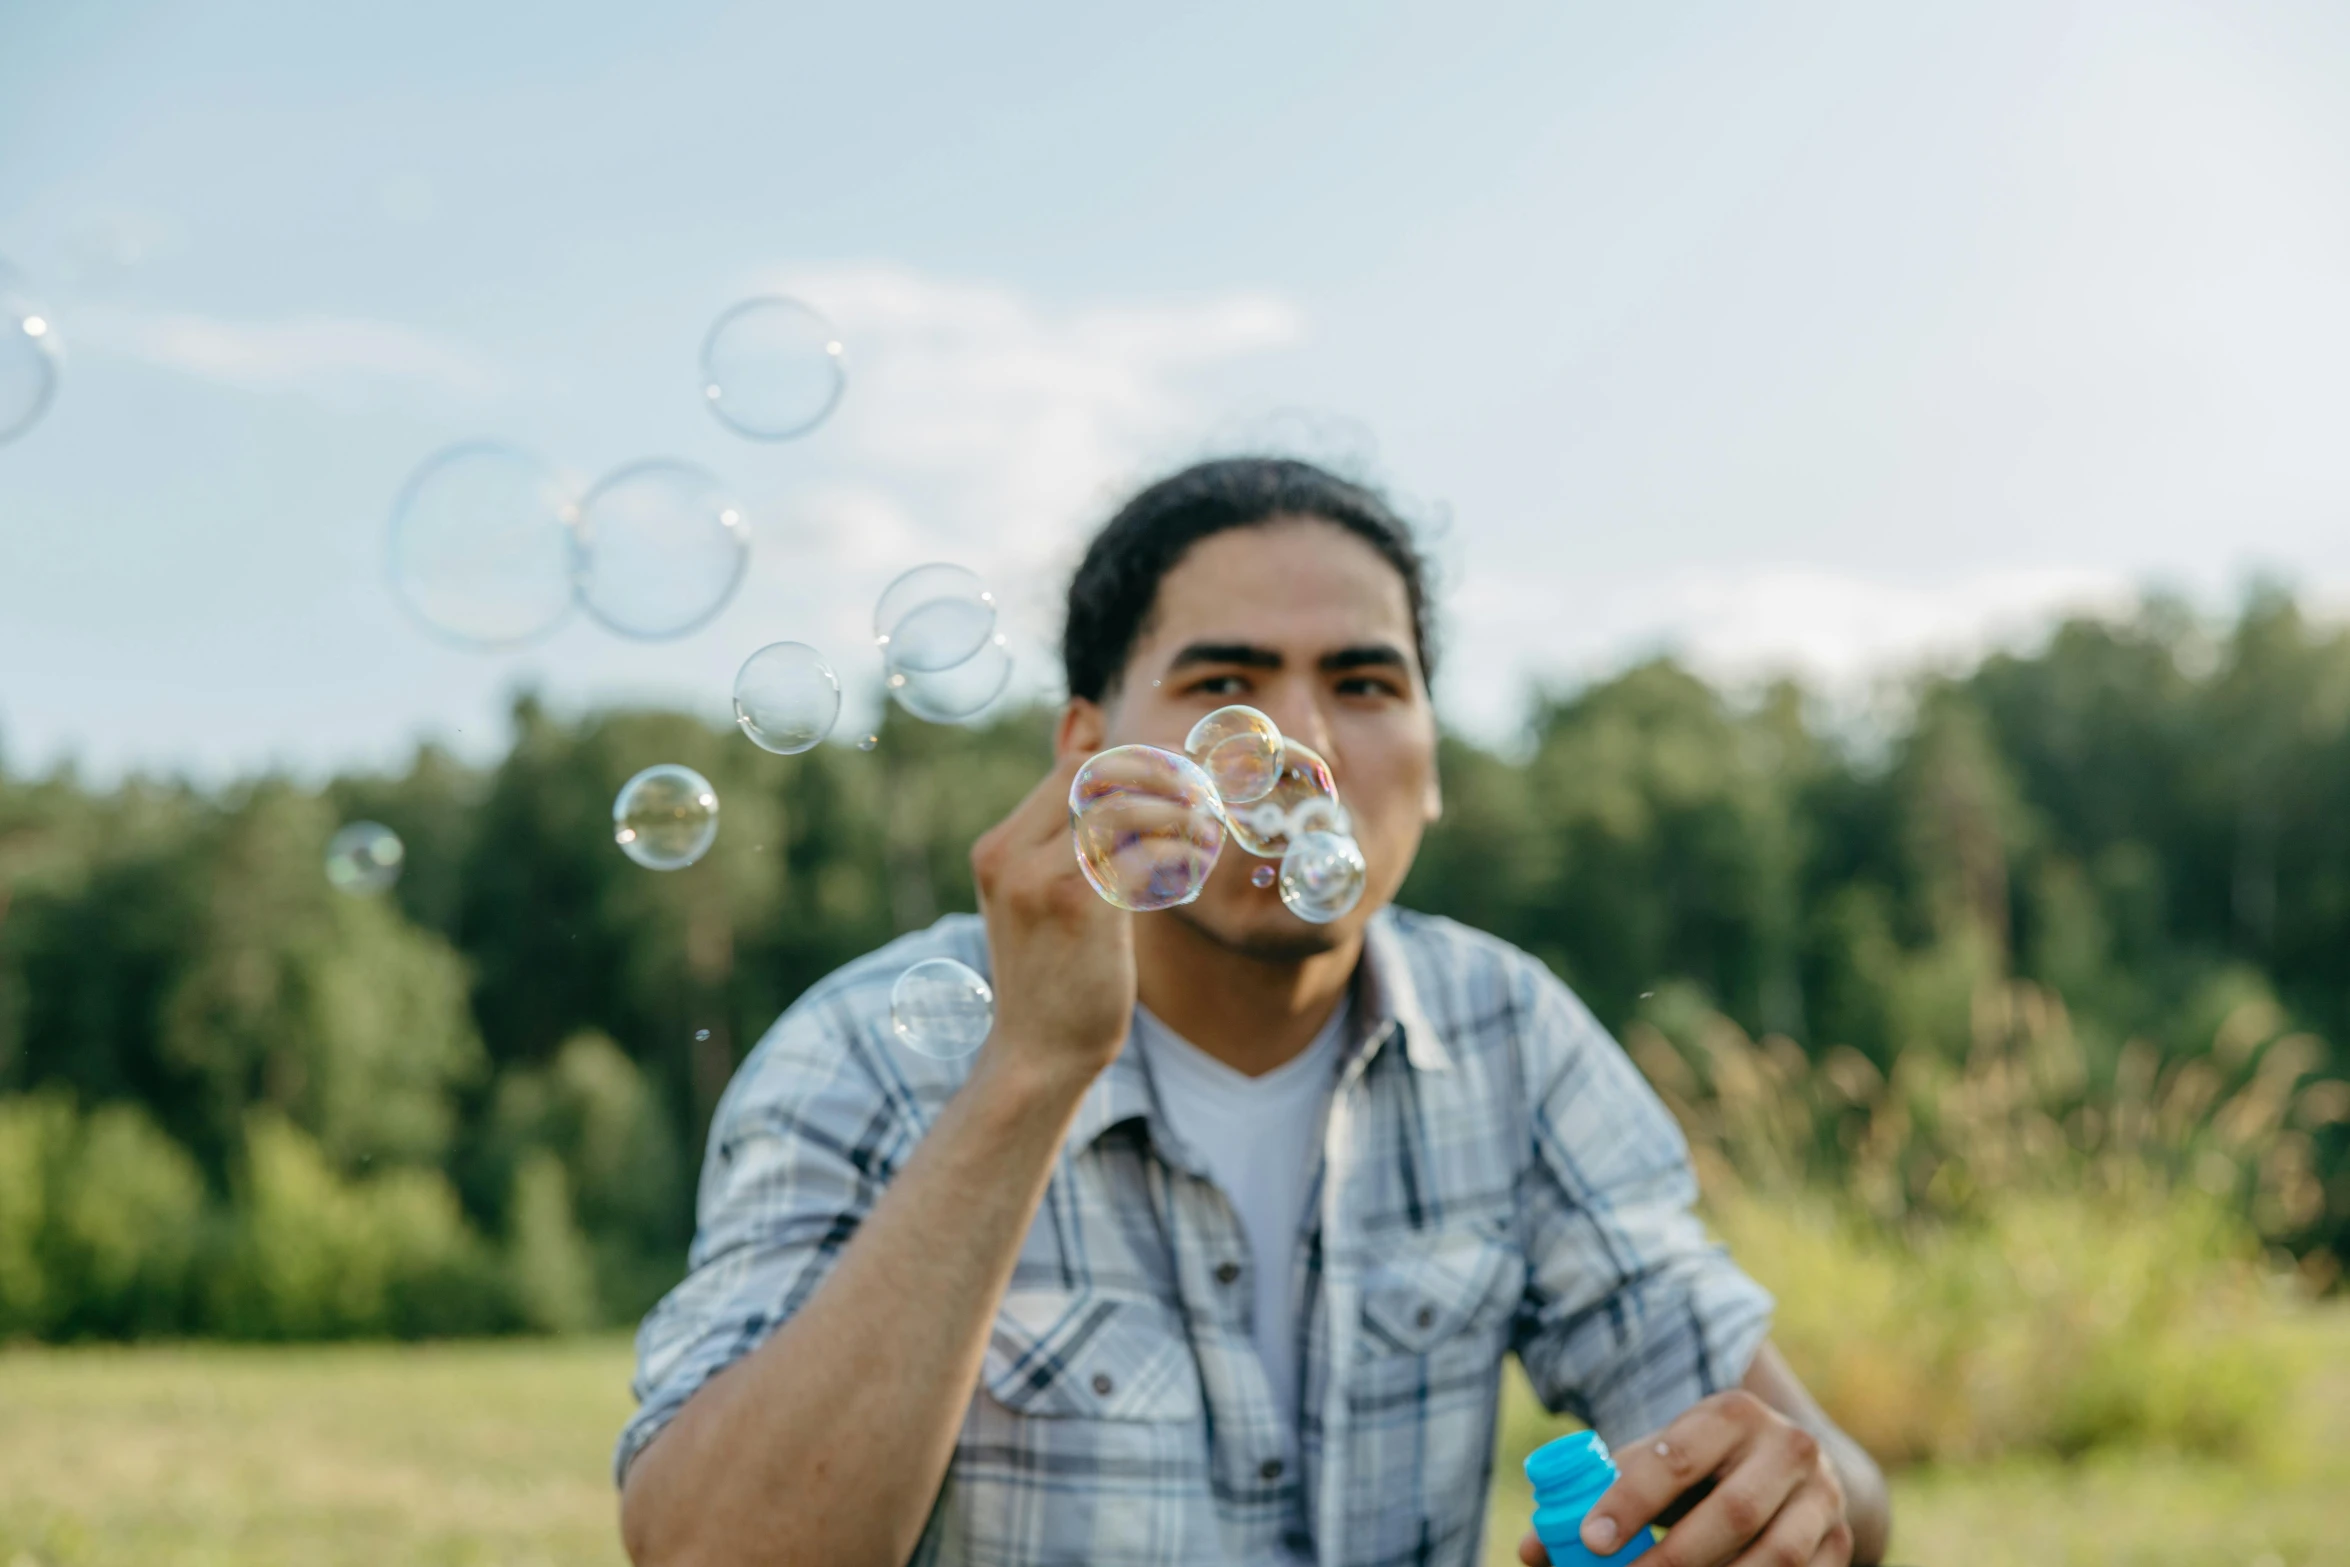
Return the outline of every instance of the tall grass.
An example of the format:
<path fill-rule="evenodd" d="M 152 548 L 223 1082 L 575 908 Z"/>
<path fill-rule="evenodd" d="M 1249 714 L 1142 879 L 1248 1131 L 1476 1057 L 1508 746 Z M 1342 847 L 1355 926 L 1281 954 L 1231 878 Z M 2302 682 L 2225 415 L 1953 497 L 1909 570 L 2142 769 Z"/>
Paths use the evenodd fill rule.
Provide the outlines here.
<path fill-rule="evenodd" d="M 2350 1087 L 2307 1079 L 2322 1054 L 2315 1039 L 2285 1031 L 2273 1003 L 2248 995 L 2225 1010 L 2207 1052 L 2163 1063 L 2147 1045 L 2128 1043 L 2102 1062 L 2077 1039 L 2060 999 L 2026 982 L 1978 986 L 1970 1047 L 1960 1060 L 1920 1046 L 1883 1068 L 1842 1047 L 1814 1060 L 1784 1037 L 1756 1041 L 1689 991 L 1663 991 L 1626 1034 L 1627 1047 L 1688 1132 L 1712 1222 L 1737 1257 L 1781 1298 L 1775 1338 L 1836 1418 L 1884 1461 L 1902 1463 L 2148 1443 L 2197 1453 L 2244 1454 L 2274 1432 L 2287 1388 L 2286 1362 L 2269 1329 L 2306 1294 L 2334 1282 L 2326 1252 L 2295 1268 L 2273 1242 L 2307 1223 L 2323 1205 L 2311 1159 L 2311 1132 L 2350 1114 Z"/>

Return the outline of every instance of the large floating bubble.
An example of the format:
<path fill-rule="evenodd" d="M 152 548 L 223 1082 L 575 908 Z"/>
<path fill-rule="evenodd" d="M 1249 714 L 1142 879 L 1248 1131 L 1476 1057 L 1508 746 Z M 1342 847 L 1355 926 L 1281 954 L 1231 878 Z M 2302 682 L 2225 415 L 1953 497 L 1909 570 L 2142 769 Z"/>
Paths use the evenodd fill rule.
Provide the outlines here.
<path fill-rule="evenodd" d="M 718 826 L 719 800 L 709 782 L 696 771 L 675 763 L 648 767 L 628 780 L 615 799 L 613 814 L 615 840 L 630 859 L 649 869 L 668 872 L 690 866 L 703 856 L 714 840 Z"/>
<path fill-rule="evenodd" d="M 1317 829 L 1343 833 L 1350 830 L 1348 817 L 1339 800 L 1336 784 L 1328 764 L 1313 749 L 1292 738 L 1284 741 L 1282 773 L 1269 793 L 1259 800 L 1227 809 L 1232 835 L 1247 852 L 1262 858 L 1280 860 L 1296 837 Z"/>
<path fill-rule="evenodd" d="M 707 622 L 726 604 L 741 581 L 748 563 L 749 531 L 741 505 L 717 478 L 692 464 L 657 459 L 627 466 L 599 481 L 580 503 L 578 593 L 588 611 L 612 630 L 644 640 L 680 636 Z"/>
<path fill-rule="evenodd" d="M 812 646 L 785 640 L 760 649 L 742 664 L 734 683 L 733 704 L 737 724 L 752 742 L 773 753 L 788 755 L 808 751 L 827 737 L 837 719 L 842 700 L 838 680 L 832 668 Z"/>
<path fill-rule="evenodd" d="M 1346 833 L 1317 829 L 1298 834 L 1282 858 L 1279 875 L 1279 894 L 1285 906 L 1298 917 L 1311 923 L 1330 923 L 1352 910 L 1362 897 L 1367 882 L 1367 867 L 1357 842 Z"/>
<path fill-rule="evenodd" d="M 1205 715 L 1191 730 L 1184 743 L 1185 752 L 1208 773 L 1226 806 L 1250 803 L 1266 796 L 1275 787 L 1283 769 L 1283 740 L 1275 723 L 1261 711 L 1245 705 L 1228 705 Z"/>
<path fill-rule="evenodd" d="M 703 394 L 712 412 L 733 431 L 756 439 L 783 440 L 807 433 L 829 416 L 845 391 L 846 377 L 842 345 L 822 316 L 802 302 L 781 295 L 744 300 L 721 315 L 706 335 L 701 354 Z"/>
<path fill-rule="evenodd" d="M 913 568 L 893 580 L 876 603 L 873 631 L 888 663 L 895 670 L 910 674 L 945 671 L 980 653 L 995 629 L 996 615 L 995 598 L 975 572 L 954 564 L 934 563 Z"/>
<path fill-rule="evenodd" d="M 953 959 L 933 958 L 914 964 L 899 975 L 891 990 L 891 1025 L 898 1038 L 917 1053 L 940 1060 L 958 1059 L 980 1048 L 993 1024 L 993 992 L 985 979 L 969 967 Z"/>
<path fill-rule="evenodd" d="M 6 262 L 0 262 L 0 445 L 29 430 L 43 415 L 55 395 L 60 374 L 55 322 L 33 298 L 20 276 Z"/>
<path fill-rule="evenodd" d="M 935 723 L 962 722 L 978 715 L 1006 690 L 1012 671 L 1012 660 L 1001 636 L 985 641 L 976 654 L 949 668 L 935 671 L 912 671 L 890 666 L 884 683 L 892 699 L 913 716 Z"/>
<path fill-rule="evenodd" d="M 397 882 L 404 863 L 404 845 L 389 827 L 370 821 L 357 821 L 343 826 L 330 838 L 325 855 L 325 873 L 331 885 L 341 892 L 363 895 L 381 894 Z"/>
<path fill-rule="evenodd" d="M 573 604 L 575 564 L 571 494 L 557 474 L 526 452 L 490 442 L 453 447 L 428 459 L 410 478 L 392 507 L 388 565 L 395 595 L 421 623 L 447 638 L 476 647 L 505 648 L 526 644 L 557 626 Z"/>
<path fill-rule="evenodd" d="M 1088 760 L 1073 779 L 1069 799 L 1076 856 L 1085 878 L 1105 900 L 1120 908 L 1141 912 L 1187 904 L 1201 893 L 1223 845 L 1226 830 L 1213 785 L 1197 764 L 1181 754 L 1148 745 L 1132 744 L 1106 750 Z"/>

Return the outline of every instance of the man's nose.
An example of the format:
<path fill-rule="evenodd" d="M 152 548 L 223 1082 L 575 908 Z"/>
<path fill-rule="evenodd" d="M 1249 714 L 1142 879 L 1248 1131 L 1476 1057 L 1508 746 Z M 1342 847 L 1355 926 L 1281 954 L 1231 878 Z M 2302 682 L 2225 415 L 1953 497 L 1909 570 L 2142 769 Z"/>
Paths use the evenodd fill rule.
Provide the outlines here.
<path fill-rule="evenodd" d="M 1317 693 L 1299 683 L 1270 694 L 1270 699 L 1262 708 L 1273 721 L 1285 738 L 1299 740 L 1328 761 L 1334 761 L 1332 733 Z"/>

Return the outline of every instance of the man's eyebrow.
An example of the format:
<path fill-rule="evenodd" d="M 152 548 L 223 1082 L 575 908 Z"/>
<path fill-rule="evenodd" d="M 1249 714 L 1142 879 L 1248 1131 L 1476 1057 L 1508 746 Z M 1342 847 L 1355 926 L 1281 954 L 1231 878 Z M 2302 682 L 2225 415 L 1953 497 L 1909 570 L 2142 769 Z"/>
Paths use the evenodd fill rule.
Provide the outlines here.
<path fill-rule="evenodd" d="M 1326 654 L 1317 662 L 1323 672 L 1337 672 L 1352 669 L 1378 667 L 1409 669 L 1409 662 L 1401 649 L 1393 644 L 1381 642 L 1347 647 Z"/>
<path fill-rule="evenodd" d="M 1226 664 L 1250 668 L 1278 670 L 1285 662 L 1277 650 L 1253 644 L 1196 642 L 1185 647 L 1173 658 L 1170 670 L 1198 664 Z"/>

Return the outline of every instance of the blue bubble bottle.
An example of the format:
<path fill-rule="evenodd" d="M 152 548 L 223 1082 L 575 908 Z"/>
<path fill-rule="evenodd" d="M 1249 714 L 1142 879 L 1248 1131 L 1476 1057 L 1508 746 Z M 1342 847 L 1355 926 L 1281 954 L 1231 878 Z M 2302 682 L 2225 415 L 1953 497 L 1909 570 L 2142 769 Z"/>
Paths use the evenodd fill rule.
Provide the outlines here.
<path fill-rule="evenodd" d="M 1654 1530 L 1643 1527 L 1613 1555 L 1596 1556 L 1581 1543 L 1580 1528 L 1588 1512 L 1618 1476 L 1604 1441 L 1594 1432 L 1585 1431 L 1558 1438 L 1533 1451 L 1524 1461 L 1525 1472 L 1533 1487 L 1536 1503 L 1532 1524 L 1554 1567 L 1615 1567 L 1632 1562 L 1655 1542 Z"/>

